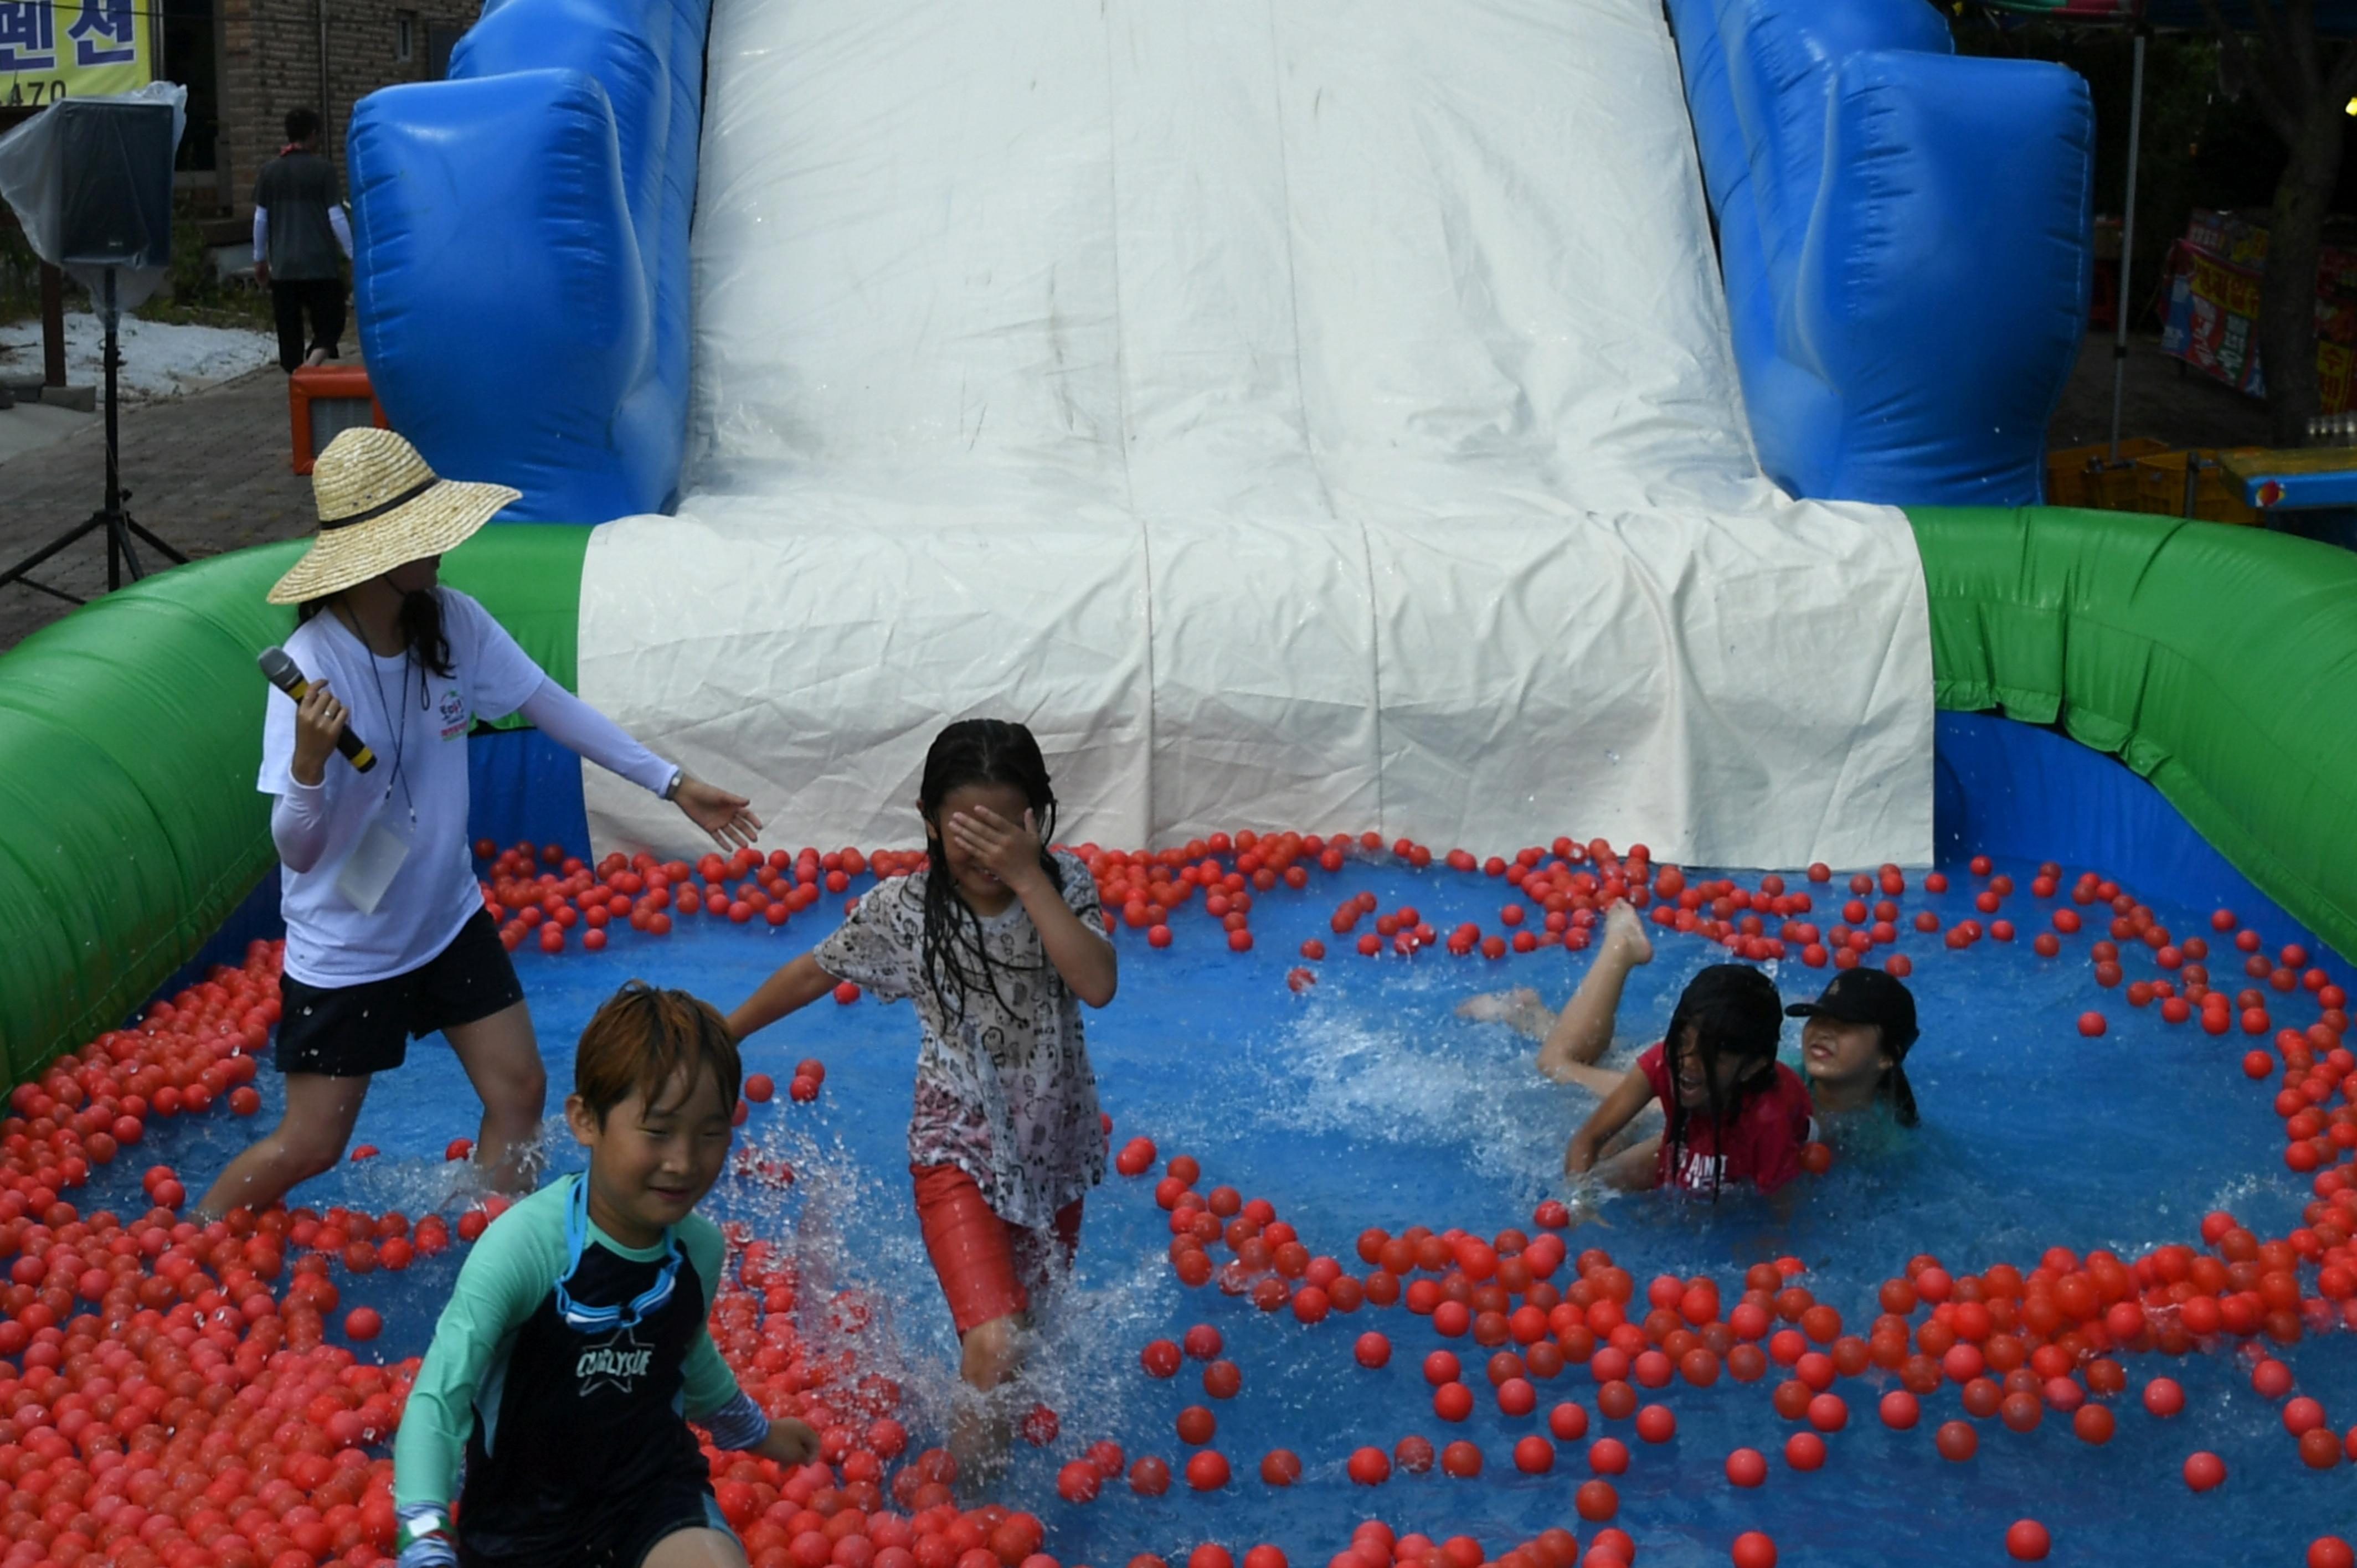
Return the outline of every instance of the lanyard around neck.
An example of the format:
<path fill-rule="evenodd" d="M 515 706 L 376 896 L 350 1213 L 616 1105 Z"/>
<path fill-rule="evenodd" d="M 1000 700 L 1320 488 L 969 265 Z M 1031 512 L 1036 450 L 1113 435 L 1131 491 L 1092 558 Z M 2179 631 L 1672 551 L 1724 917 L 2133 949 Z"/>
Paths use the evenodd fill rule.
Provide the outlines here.
<path fill-rule="evenodd" d="M 568 1259 L 565 1273 L 554 1284 L 557 1308 L 565 1324 L 577 1331 L 591 1332 L 630 1328 L 668 1302 L 673 1293 L 684 1254 L 673 1227 L 665 1227 L 662 1238 L 667 1252 L 654 1283 L 624 1305 L 586 1305 L 575 1300 L 566 1287 L 580 1263 L 589 1240 L 587 1176 L 573 1176 L 574 1187 L 568 1200 L 566 1240 Z"/>

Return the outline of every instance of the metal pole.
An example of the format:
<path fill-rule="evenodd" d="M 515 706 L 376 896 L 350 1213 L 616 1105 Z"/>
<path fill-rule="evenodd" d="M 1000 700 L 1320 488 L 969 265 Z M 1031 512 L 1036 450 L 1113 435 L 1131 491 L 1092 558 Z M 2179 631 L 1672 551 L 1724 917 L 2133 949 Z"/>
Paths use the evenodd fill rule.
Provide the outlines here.
<path fill-rule="evenodd" d="M 108 522 L 108 584 L 110 592 L 121 587 L 122 557 L 127 543 L 119 524 L 122 499 L 119 483 L 116 361 L 119 313 L 117 304 L 117 275 L 114 266 L 105 268 L 103 285 L 103 355 L 106 493 L 104 509 Z M 140 575 L 135 559 L 131 566 L 135 579 Z"/>
<path fill-rule="evenodd" d="M 2115 366 L 2108 461 L 2115 465 L 2119 461 L 2126 365 L 2132 295 L 2130 285 L 2136 220 L 2136 206 L 2146 51 L 2148 30 L 2140 24 L 2134 34 L 2130 121 L 2127 149 L 2127 166 L 2115 313 Z"/>
<path fill-rule="evenodd" d="M 63 317 L 63 274 L 59 268 L 44 262 L 39 272 L 44 378 L 44 385 L 64 387 L 67 380 L 67 366 Z"/>

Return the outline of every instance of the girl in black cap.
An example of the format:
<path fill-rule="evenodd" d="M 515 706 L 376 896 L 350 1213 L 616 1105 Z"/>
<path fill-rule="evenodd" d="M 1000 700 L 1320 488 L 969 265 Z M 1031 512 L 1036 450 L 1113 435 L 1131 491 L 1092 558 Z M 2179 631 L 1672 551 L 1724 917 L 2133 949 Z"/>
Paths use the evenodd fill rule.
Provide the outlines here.
<path fill-rule="evenodd" d="M 1860 967 L 1837 973 L 1815 1002 L 1792 1004 L 1786 1015 L 1804 1019 L 1801 1050 L 1813 1097 L 1820 1112 L 1829 1116 L 1884 1108 L 1900 1127 L 1914 1127 L 1921 1120 L 1903 1062 L 1918 1036 L 1917 1015 L 1911 994 L 1903 983 L 1885 971 Z"/>

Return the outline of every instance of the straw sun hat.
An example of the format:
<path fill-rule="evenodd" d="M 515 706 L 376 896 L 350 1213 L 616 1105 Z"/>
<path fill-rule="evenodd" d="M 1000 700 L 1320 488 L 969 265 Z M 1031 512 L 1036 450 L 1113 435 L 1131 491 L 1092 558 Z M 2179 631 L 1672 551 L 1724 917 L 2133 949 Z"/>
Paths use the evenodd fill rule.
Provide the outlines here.
<path fill-rule="evenodd" d="M 322 597 L 409 563 L 447 552 L 470 536 L 503 507 L 520 499 L 521 492 L 504 486 L 439 479 L 409 442 L 389 430 L 360 426 L 339 433 L 318 456 L 312 475 L 320 531 L 312 546 L 267 595 L 270 604 L 292 604 Z"/>

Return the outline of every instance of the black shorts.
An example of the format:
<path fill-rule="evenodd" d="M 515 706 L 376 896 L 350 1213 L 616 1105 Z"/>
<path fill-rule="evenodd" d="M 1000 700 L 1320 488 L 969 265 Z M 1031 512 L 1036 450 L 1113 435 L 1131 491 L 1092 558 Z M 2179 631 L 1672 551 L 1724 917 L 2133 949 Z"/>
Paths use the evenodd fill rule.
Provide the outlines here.
<path fill-rule="evenodd" d="M 674 1533 L 691 1529 L 709 1529 L 734 1536 L 707 1484 L 676 1479 L 657 1485 L 645 1495 L 597 1509 L 596 1521 L 585 1524 L 577 1539 L 560 1543 L 542 1542 L 524 1549 L 509 1541 L 482 1541 L 468 1532 L 461 1520 L 457 1553 L 461 1568 L 639 1568 L 657 1545 Z"/>
<path fill-rule="evenodd" d="M 523 1000 L 523 992 L 509 954 L 488 911 L 478 911 L 437 956 L 412 972 L 387 979 L 339 988 L 314 987 L 290 975 L 282 977 L 282 1013 L 274 1058 L 280 1072 L 356 1078 L 398 1068 L 404 1062 L 407 1040 L 480 1020 Z"/>

